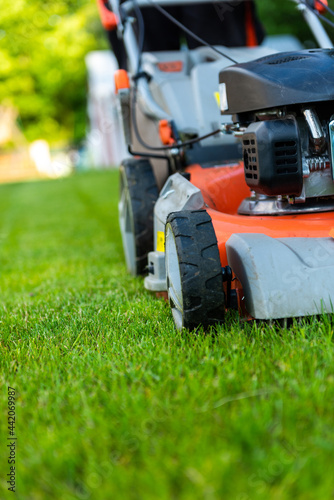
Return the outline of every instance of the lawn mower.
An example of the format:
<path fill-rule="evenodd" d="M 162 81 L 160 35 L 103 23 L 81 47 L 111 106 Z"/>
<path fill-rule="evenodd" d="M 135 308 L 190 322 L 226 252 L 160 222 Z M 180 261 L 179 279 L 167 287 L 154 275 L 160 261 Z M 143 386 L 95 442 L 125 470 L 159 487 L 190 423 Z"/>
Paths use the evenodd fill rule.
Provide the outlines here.
<path fill-rule="evenodd" d="M 223 322 L 227 309 L 237 309 L 243 317 L 264 320 L 278 320 L 333 312 L 334 285 L 334 52 L 332 44 L 320 21 L 325 11 L 334 14 L 324 1 L 294 0 L 310 27 L 320 47 L 306 50 L 292 37 L 268 39 L 261 46 L 232 48 L 204 45 L 195 49 L 163 52 L 142 52 L 140 10 L 154 4 L 164 11 L 164 5 L 181 4 L 175 0 L 129 0 L 122 4 L 112 0 L 112 7 L 118 18 L 118 33 L 122 37 L 128 57 L 128 71 L 118 70 L 114 78 L 123 123 L 124 137 L 131 157 L 124 160 L 120 167 L 119 219 L 127 268 L 134 275 L 145 274 L 145 289 L 167 297 L 177 329 L 205 327 Z"/>

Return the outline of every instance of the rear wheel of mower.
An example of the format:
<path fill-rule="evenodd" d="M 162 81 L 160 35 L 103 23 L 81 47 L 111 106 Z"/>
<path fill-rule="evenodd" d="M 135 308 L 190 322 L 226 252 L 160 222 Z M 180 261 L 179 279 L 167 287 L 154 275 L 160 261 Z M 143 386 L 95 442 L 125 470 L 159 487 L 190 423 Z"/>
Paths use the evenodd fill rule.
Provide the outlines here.
<path fill-rule="evenodd" d="M 166 224 L 166 271 L 168 296 L 175 324 L 177 329 L 187 328 L 193 329 L 201 325 L 205 328 L 210 325 L 223 322 L 225 310 L 225 298 L 222 271 L 216 237 L 211 218 L 204 209 L 199 211 L 183 211 L 172 213 L 168 216 Z"/>
<path fill-rule="evenodd" d="M 119 214 L 119 220 L 126 263 L 129 272 L 134 276 L 143 274 L 147 265 L 147 255 L 153 248 L 153 212 L 155 203 L 158 197 L 158 190 L 152 167 L 149 161 L 145 159 L 129 159 L 122 162 L 120 169 L 120 195 L 118 208 Z"/>

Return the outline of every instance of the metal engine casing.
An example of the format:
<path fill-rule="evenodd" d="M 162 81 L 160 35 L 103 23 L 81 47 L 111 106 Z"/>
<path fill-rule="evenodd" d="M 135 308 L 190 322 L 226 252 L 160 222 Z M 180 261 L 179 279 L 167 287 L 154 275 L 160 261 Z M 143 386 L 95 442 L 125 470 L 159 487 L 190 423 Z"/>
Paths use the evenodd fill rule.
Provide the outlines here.
<path fill-rule="evenodd" d="M 243 152 L 245 179 L 247 184 L 254 193 L 253 197 L 247 199 L 239 206 L 239 213 L 287 213 L 299 211 L 309 212 L 317 209 L 321 211 L 334 209 L 334 134 L 331 129 L 333 122 L 334 101 L 327 102 L 328 111 L 315 106 L 308 108 L 302 105 L 289 110 L 285 108 L 255 113 L 253 122 L 246 127 L 242 122 L 243 130 L 241 138 Z"/>

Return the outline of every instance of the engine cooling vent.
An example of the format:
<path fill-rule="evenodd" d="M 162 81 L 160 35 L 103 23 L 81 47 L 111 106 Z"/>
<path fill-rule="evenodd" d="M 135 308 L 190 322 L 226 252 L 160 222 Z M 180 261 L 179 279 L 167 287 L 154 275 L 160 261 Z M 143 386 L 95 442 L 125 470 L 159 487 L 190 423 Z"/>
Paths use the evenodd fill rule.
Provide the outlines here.
<path fill-rule="evenodd" d="M 296 121 L 292 118 L 262 121 L 251 123 L 242 137 L 245 180 L 248 186 L 257 193 L 264 194 L 269 196 L 284 195 L 294 195 L 299 196 L 302 190 L 303 184 L 302 157 L 299 135 Z"/>
<path fill-rule="evenodd" d="M 244 167 L 245 175 L 246 179 L 250 179 L 257 180 L 258 178 L 258 158 L 256 146 L 256 143 L 254 139 L 243 139 L 243 151 Z"/>
<path fill-rule="evenodd" d="M 272 65 L 283 64 L 297 61 L 307 59 L 310 57 L 308 56 L 288 56 L 284 58 L 274 59 L 275 60 L 270 60 L 265 64 Z"/>
<path fill-rule="evenodd" d="M 278 175 L 289 174 L 294 174 L 298 172 L 299 160 L 297 145 L 297 142 L 293 140 L 294 141 L 282 141 L 274 143 L 274 148 L 275 162 L 276 172 Z"/>

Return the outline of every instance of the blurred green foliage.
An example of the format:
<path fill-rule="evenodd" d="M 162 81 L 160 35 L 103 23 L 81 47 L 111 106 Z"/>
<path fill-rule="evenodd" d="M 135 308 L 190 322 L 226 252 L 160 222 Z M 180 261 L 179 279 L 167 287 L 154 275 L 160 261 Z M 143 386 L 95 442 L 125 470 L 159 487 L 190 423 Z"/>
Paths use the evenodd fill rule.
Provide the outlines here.
<path fill-rule="evenodd" d="M 256 0 L 259 15 L 265 26 L 268 35 L 283 34 L 294 34 L 306 47 L 316 45 L 310 29 L 304 20 L 302 14 L 298 11 L 298 7 L 294 0 Z M 332 28 L 325 23 L 326 30 L 333 40 L 334 38 L 334 32 Z M 329 0 L 328 4 L 334 10 L 334 0 Z M 334 19 L 327 15 L 333 22 Z"/>
<path fill-rule="evenodd" d="M 32 140 L 43 137 L 53 143 L 60 141 L 78 141 L 85 135 L 86 93 L 86 73 L 84 59 L 86 53 L 94 49 L 107 48 L 107 44 L 98 16 L 95 0 L 14 0 L 1 0 L 0 21 L 0 104 L 10 105 L 18 109 L 20 124 L 26 138 Z M 303 41 L 309 44 L 312 37 L 308 28 L 291 0 L 274 1 L 270 0 L 257 0 L 259 14 L 265 25 L 269 34 L 282 33 L 294 33 Z"/>
<path fill-rule="evenodd" d="M 97 48 L 107 47 L 98 17 L 95 0 L 63 0 L 59 1 L 45 0 L 1 0 L 0 21 L 0 103 L 13 106 L 18 109 L 22 128 L 27 139 L 31 140 L 42 137 L 51 141 L 80 139 L 85 133 L 85 111 L 86 77 L 84 57 L 86 53 Z"/>

